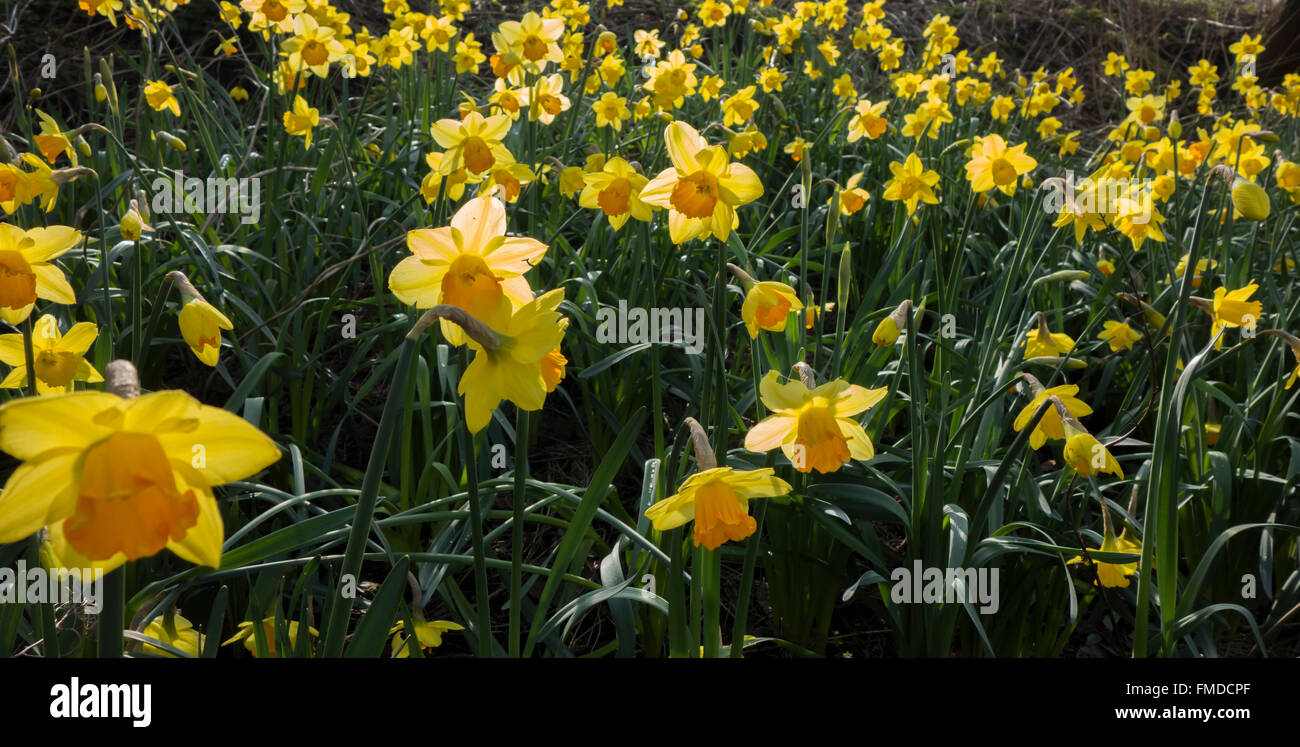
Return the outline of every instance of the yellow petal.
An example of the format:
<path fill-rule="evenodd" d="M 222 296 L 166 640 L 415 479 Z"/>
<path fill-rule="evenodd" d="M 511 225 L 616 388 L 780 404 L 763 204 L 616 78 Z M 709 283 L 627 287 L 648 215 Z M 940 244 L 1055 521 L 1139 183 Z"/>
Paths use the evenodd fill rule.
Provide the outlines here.
<path fill-rule="evenodd" d="M 94 423 L 95 416 L 107 410 L 121 407 L 124 401 L 108 393 L 87 391 L 47 397 L 12 400 L 0 406 L 0 448 L 21 460 L 33 460 L 47 453 L 62 450 L 83 450 L 112 433 L 109 427 Z"/>
<path fill-rule="evenodd" d="M 38 531 L 42 526 L 63 520 L 74 511 L 77 497 L 77 481 L 70 476 L 75 475 L 80 454 L 76 452 L 67 452 L 44 459 L 25 462 L 16 468 L 6 483 L 0 497 L 0 544 L 16 542 Z"/>
<path fill-rule="evenodd" d="M 780 446 L 788 439 L 792 439 L 798 422 L 797 418 L 784 415 L 773 415 L 760 422 L 751 428 L 746 435 L 745 442 L 745 449 L 756 452 L 765 452 Z"/>

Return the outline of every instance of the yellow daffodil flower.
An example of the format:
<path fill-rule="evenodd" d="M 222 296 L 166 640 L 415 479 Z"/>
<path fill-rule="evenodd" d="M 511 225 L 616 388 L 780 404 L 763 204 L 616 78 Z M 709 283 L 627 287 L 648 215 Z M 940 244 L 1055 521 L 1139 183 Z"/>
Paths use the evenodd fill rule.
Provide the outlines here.
<path fill-rule="evenodd" d="M 773 281 L 756 282 L 748 289 L 742 307 L 741 314 L 751 338 L 757 338 L 760 330 L 776 332 L 784 332 L 789 314 L 803 310 L 804 305 L 798 297 L 794 289 L 787 284 Z"/>
<path fill-rule="evenodd" d="M 1103 473 L 1109 473 L 1121 478 L 1124 476 L 1121 468 L 1114 456 L 1094 437 L 1086 431 L 1066 421 L 1065 430 L 1067 437 L 1063 453 L 1064 461 L 1078 473 L 1085 476 L 1093 476 Z"/>
<path fill-rule="evenodd" d="M 150 107 L 157 111 L 168 110 L 175 116 L 180 117 L 180 109 L 178 101 L 169 85 L 162 81 L 147 81 L 143 92 L 146 100 Z"/>
<path fill-rule="evenodd" d="M 485 118 L 476 111 L 469 113 L 463 120 L 443 119 L 432 124 L 432 135 L 440 147 L 446 149 L 440 168 L 445 175 L 463 167 L 473 174 L 482 174 L 499 160 L 514 160 L 501 141 L 510 130 L 511 120 L 509 116 L 502 114 Z"/>
<path fill-rule="evenodd" d="M 530 71 L 537 72 L 544 70 L 548 63 L 561 63 L 564 56 L 558 43 L 564 31 L 564 21 L 560 18 L 544 18 L 531 11 L 524 15 L 520 21 L 506 21 L 500 24 L 498 31 L 492 34 L 492 39 L 497 49 L 509 65 L 522 64 Z"/>
<path fill-rule="evenodd" d="M 304 150 L 310 149 L 313 129 L 319 124 L 319 110 L 309 106 L 306 100 L 300 95 L 296 95 L 292 111 L 288 111 L 283 114 L 283 124 L 287 134 L 304 137 Z"/>
<path fill-rule="evenodd" d="M 75 293 L 61 270 L 52 261 L 70 250 L 83 240 L 82 233 L 66 225 L 24 230 L 10 224 L 0 224 L 0 319 L 16 326 L 28 318 L 38 298 L 66 305 L 77 303 Z"/>
<path fill-rule="evenodd" d="M 855 105 L 854 114 L 848 123 L 847 141 L 851 143 L 865 137 L 872 139 L 878 139 L 888 129 L 888 122 L 882 115 L 889 102 L 885 101 L 874 103 L 864 98 Z"/>
<path fill-rule="evenodd" d="M 32 336 L 33 360 L 36 372 L 37 391 L 41 394 L 62 393 L 71 390 L 74 380 L 92 383 L 104 381 L 102 376 L 84 357 L 97 336 L 98 330 L 95 324 L 84 322 L 74 325 L 66 335 L 61 334 L 54 316 L 46 314 L 34 324 Z M 0 335 L 0 361 L 14 368 L 0 384 L 0 388 L 20 388 L 28 385 L 28 376 L 23 335 L 19 334 Z"/>
<path fill-rule="evenodd" d="M 1098 339 L 1107 342 L 1112 352 L 1117 352 L 1121 349 L 1131 349 L 1136 341 L 1142 337 L 1126 323 L 1109 320 L 1104 323 L 1102 332 L 1098 333 Z"/>
<path fill-rule="evenodd" d="M 283 41 L 281 52 L 288 60 L 290 66 L 296 70 L 306 69 L 316 76 L 323 78 L 328 77 L 330 64 L 341 59 L 345 53 L 344 45 L 335 37 L 335 30 L 327 26 L 321 26 L 313 16 L 307 13 L 302 13 L 293 18 L 293 35 Z"/>
<path fill-rule="evenodd" d="M 1095 561 L 1097 577 L 1096 582 L 1107 588 L 1127 588 L 1130 582 L 1128 577 L 1136 574 L 1139 562 L 1135 560 L 1130 563 L 1108 563 Z M 1103 540 L 1100 548 L 1090 548 L 1097 551 L 1141 554 L 1142 549 L 1141 544 L 1128 538 L 1126 527 L 1119 537 L 1115 536 L 1108 509 L 1103 505 Z M 1082 556 L 1077 556 L 1066 563 L 1075 564 L 1083 562 Z"/>
<path fill-rule="evenodd" d="M 73 167 L 78 166 L 78 158 L 76 150 L 68 136 L 68 133 L 63 132 L 56 121 L 48 114 L 38 109 L 35 112 L 40 123 L 40 131 L 34 137 L 34 141 L 38 149 L 47 162 L 53 165 L 60 154 L 65 154 Z"/>
<path fill-rule="evenodd" d="M 751 85 L 742 89 L 722 102 L 721 107 L 724 117 L 724 126 L 730 127 L 742 125 L 752 119 L 759 107 L 754 98 L 757 86 Z"/>
<path fill-rule="evenodd" d="M 45 526 L 49 529 L 52 554 L 63 567 L 113 569 L 128 560 L 151 556 L 166 547 L 186 561 L 215 568 L 220 565 L 224 523 L 211 488 L 254 475 L 280 458 L 276 444 L 253 425 L 224 409 L 207 406 L 182 391 L 161 391 L 126 400 L 105 392 L 85 391 L 15 400 L 0 405 L 0 448 L 22 461 L 0 492 L 0 543 L 16 542 Z"/>
<path fill-rule="evenodd" d="M 910 299 L 902 302 L 887 316 L 879 323 L 873 333 L 873 343 L 882 347 L 892 346 L 898 339 L 906 323 L 912 305 Z"/>
<path fill-rule="evenodd" d="M 891 162 L 890 167 L 893 177 L 886 182 L 886 189 L 883 195 L 884 199 L 892 201 L 901 201 L 906 205 L 909 217 L 914 213 L 919 202 L 930 204 L 938 204 L 939 200 L 933 189 L 938 183 L 940 177 L 937 172 L 925 169 L 916 153 L 910 153 L 904 163 Z"/>
<path fill-rule="evenodd" d="M 620 133 L 623 121 L 631 118 L 631 112 L 627 107 L 625 99 L 612 92 L 605 92 L 598 101 L 593 102 L 592 107 L 596 116 L 596 127 L 612 127 L 616 132 Z"/>
<path fill-rule="evenodd" d="M 601 209 L 614 229 L 618 230 L 631 218 L 646 222 L 651 220 L 653 212 L 652 207 L 641 199 L 640 194 L 650 180 L 638 173 L 622 158 L 615 157 L 608 160 L 601 171 L 583 174 L 580 178 L 584 184 L 579 200 L 580 206 L 592 209 Z"/>
<path fill-rule="evenodd" d="M 1215 288 L 1212 302 L 1195 297 L 1190 298 L 1192 303 L 1211 315 L 1213 319 L 1211 337 L 1216 336 L 1225 327 L 1253 327 L 1259 322 L 1262 311 L 1262 302 L 1248 300 L 1259 287 L 1257 283 L 1251 282 L 1242 288 L 1230 291 L 1225 287 Z M 1222 336 L 1215 343 L 1216 351 L 1222 348 Z"/>
<path fill-rule="evenodd" d="M 687 478 L 675 494 L 651 506 L 645 513 L 657 531 L 666 531 L 694 521 L 694 544 L 714 551 L 727 541 L 741 541 L 756 531 L 756 520 L 748 514 L 748 504 L 751 499 L 776 497 L 788 494 L 792 486 L 774 475 L 774 469 L 768 468 L 740 472 L 729 467 L 714 467 L 694 474 Z"/>
<path fill-rule="evenodd" d="M 418 618 L 413 621 L 417 641 L 423 651 L 427 652 L 442 645 L 443 634 L 447 632 L 465 630 L 463 626 L 454 622 L 441 620 L 435 621 L 427 621 Z M 392 636 L 390 647 L 394 658 L 410 658 L 410 652 L 408 645 L 409 637 L 404 635 L 405 621 L 398 621 L 389 632 Z"/>
<path fill-rule="evenodd" d="M 641 195 L 642 202 L 668 209 L 670 238 L 677 245 L 709 232 L 724 243 L 738 223 L 735 208 L 753 201 L 763 194 L 763 186 L 757 175 L 746 165 L 730 162 L 726 150 L 720 146 L 710 146 L 693 127 L 677 120 L 664 130 L 668 152 L 673 165 L 663 171 L 647 184 Z"/>
<path fill-rule="evenodd" d="M 562 94 L 563 79 L 559 73 L 548 76 L 539 77 L 529 92 L 529 121 L 539 121 L 545 125 L 550 124 L 558 114 L 570 108 L 570 100 Z"/>
<path fill-rule="evenodd" d="M 773 414 L 754 426 L 746 435 L 745 446 L 750 451 L 763 452 L 780 447 L 796 470 L 806 473 L 814 469 L 822 473 L 835 472 L 848 460 L 868 461 L 874 457 L 874 446 L 863 428 L 853 417 L 872 408 L 886 397 L 889 388 L 868 389 L 837 379 L 811 389 L 800 380 L 792 380 L 783 385 L 778 383 L 778 373 L 770 370 L 760 383 L 760 394 L 763 403 Z"/>
<path fill-rule="evenodd" d="M 1044 389 L 1032 376 L 1021 374 L 1029 383 L 1034 396 L 1025 407 L 1020 410 L 1013 423 L 1014 432 L 1020 432 L 1026 427 L 1044 401 L 1051 397 L 1056 397 L 1066 407 L 1069 414 L 1075 417 L 1087 416 L 1093 412 L 1089 405 L 1076 397 L 1080 387 L 1073 385 L 1063 385 Z M 1049 407 L 1030 435 L 1029 443 L 1032 449 L 1036 450 L 1042 447 L 1049 439 L 1063 441 L 1066 437 L 1063 422 L 1056 407 Z"/>
<path fill-rule="evenodd" d="M 973 191 L 980 193 L 996 188 L 1008 196 L 1013 194 L 1020 176 L 1033 170 L 1037 165 L 1037 161 L 1025 153 L 1026 144 L 1022 143 L 1009 148 L 1000 135 L 993 134 L 979 140 L 974 150 L 972 159 L 966 164 L 967 177 L 971 182 Z"/>
<path fill-rule="evenodd" d="M 459 381 L 458 392 L 465 396 L 466 421 L 471 433 L 476 433 L 488 424 L 492 412 L 503 399 L 511 401 L 520 409 L 534 411 L 541 410 L 548 390 L 547 373 L 554 375 L 555 359 L 552 353 L 558 349 L 567 327 L 556 309 L 564 297 L 563 288 L 550 291 L 519 308 L 502 326 L 493 325 L 497 346 L 492 348 L 471 337 L 466 342 L 476 354 Z"/>
<path fill-rule="evenodd" d="M 200 657 L 205 637 L 198 632 L 190 621 L 179 614 L 174 614 L 171 628 L 167 626 L 165 616 L 155 617 L 142 632 L 144 635 L 173 647 L 195 658 Z M 142 643 L 142 650 L 147 653 L 164 657 L 176 657 L 174 654 L 150 643 Z"/>
<path fill-rule="evenodd" d="M 1267 192 L 1257 184 L 1240 178 L 1236 180 L 1231 190 L 1231 198 L 1235 212 L 1235 217 L 1255 221 L 1262 221 L 1267 219 L 1270 213 L 1270 202 Z"/>
<path fill-rule="evenodd" d="M 1040 313 L 1038 327 L 1027 336 L 1024 346 L 1024 358 L 1028 359 L 1042 356 L 1057 357 L 1074 349 L 1076 343 L 1069 335 L 1062 333 L 1052 333 L 1048 327 L 1045 316 Z"/>
<path fill-rule="evenodd" d="M 256 637 L 254 627 L 255 623 L 248 621 L 244 621 L 239 624 L 238 632 L 232 637 L 221 644 L 225 646 L 242 641 L 244 646 L 254 657 L 258 656 Z M 269 657 L 277 659 L 277 637 L 274 617 L 267 617 L 259 622 L 264 633 L 266 649 Z M 297 636 L 302 626 L 298 621 L 287 621 L 287 636 L 290 647 L 297 647 Z M 308 633 L 311 637 L 319 637 L 319 632 L 314 628 L 306 625 Z"/>
<path fill-rule="evenodd" d="M 469 201 L 456 212 L 449 226 L 408 231 L 407 246 L 414 255 L 400 261 L 389 276 L 389 289 L 402 302 L 422 309 L 441 304 L 456 306 L 488 324 L 500 323 L 512 308 L 519 308 L 534 298 L 524 274 L 539 263 L 547 251 L 547 246 L 532 238 L 505 236 L 507 220 L 504 204 L 496 197 L 480 197 Z M 444 319 L 440 325 L 444 335 L 452 345 L 465 344 L 464 333 L 454 324 Z"/>

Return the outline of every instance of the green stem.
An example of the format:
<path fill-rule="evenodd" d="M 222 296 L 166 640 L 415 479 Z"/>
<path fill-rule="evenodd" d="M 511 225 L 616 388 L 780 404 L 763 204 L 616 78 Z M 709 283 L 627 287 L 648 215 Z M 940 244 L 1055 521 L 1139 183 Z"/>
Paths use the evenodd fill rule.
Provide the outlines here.
<path fill-rule="evenodd" d="M 476 620 L 475 626 L 478 643 L 478 656 L 483 657 L 493 657 L 493 642 L 490 629 L 490 611 L 486 564 L 486 554 L 483 525 L 482 508 L 479 493 L 475 440 L 465 425 L 457 429 L 465 465 L 472 537 L 472 548 L 474 561 Z M 461 371 L 468 367 L 468 351 L 461 347 Z"/>
<path fill-rule="evenodd" d="M 120 567 L 108 573 L 103 578 L 103 607 L 99 617 L 97 633 L 98 645 L 98 657 L 103 658 L 123 658 L 124 596 L 124 568 Z"/>
<path fill-rule="evenodd" d="M 414 330 L 403 341 L 359 495 L 341 569 L 341 579 L 359 579 L 364 553 L 370 533 L 381 480 L 394 434 L 403 410 L 407 408 L 405 383 L 411 367 L 414 351 L 420 335 Z M 342 655 L 347 626 L 353 606 L 354 599 L 341 593 L 346 584 L 339 583 L 339 592 L 325 625 L 323 657 L 337 658 Z"/>
<path fill-rule="evenodd" d="M 511 658 L 519 658 L 521 649 L 521 627 L 523 531 L 525 520 L 525 495 L 528 472 L 528 456 L 530 419 L 528 410 L 518 409 L 516 415 L 514 481 L 513 498 L 513 513 L 511 529 L 512 550 L 510 590 L 509 654 Z"/>
<path fill-rule="evenodd" d="M 33 334 L 33 323 L 29 313 L 22 326 L 27 383 L 30 396 L 37 396 L 37 378 L 34 363 Z"/>
<path fill-rule="evenodd" d="M 702 585 L 703 605 L 703 625 L 702 634 L 703 658 L 718 658 L 721 641 L 720 610 L 720 576 L 721 554 L 720 549 L 703 551 L 704 576 Z"/>

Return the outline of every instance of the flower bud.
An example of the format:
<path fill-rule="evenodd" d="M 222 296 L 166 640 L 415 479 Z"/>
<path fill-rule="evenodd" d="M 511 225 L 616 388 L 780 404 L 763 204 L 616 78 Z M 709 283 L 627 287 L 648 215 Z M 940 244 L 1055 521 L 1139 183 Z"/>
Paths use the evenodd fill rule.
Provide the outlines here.
<path fill-rule="evenodd" d="M 175 150 L 182 152 L 186 151 L 187 147 L 183 140 L 165 131 L 156 131 L 156 137 Z"/>
<path fill-rule="evenodd" d="M 1270 213 L 1270 202 L 1266 191 L 1257 184 L 1238 178 L 1231 189 L 1231 198 L 1238 217 L 1244 217 L 1249 220 L 1260 221 L 1267 219 Z"/>
<path fill-rule="evenodd" d="M 883 347 L 893 345 L 899 337 L 901 331 L 906 325 L 908 315 L 911 309 L 911 300 L 907 299 L 898 305 L 892 313 L 881 321 L 874 332 L 872 339 L 875 344 Z"/>

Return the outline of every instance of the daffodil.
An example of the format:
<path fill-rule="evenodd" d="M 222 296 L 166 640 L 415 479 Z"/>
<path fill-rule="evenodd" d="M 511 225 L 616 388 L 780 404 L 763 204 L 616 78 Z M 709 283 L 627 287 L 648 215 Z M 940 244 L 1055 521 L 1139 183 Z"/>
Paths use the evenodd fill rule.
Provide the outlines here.
<path fill-rule="evenodd" d="M 642 86 L 647 91 L 651 93 L 651 99 L 656 107 L 665 112 L 681 106 L 684 102 L 685 97 L 693 95 L 699 82 L 694 73 L 696 65 L 687 61 L 681 50 L 673 50 L 666 58 L 655 63 L 649 70 L 649 77 Z"/>
<path fill-rule="evenodd" d="M 182 272 L 174 271 L 168 274 L 167 279 L 177 285 L 183 298 L 178 320 L 183 339 L 198 359 L 206 365 L 215 366 L 219 359 L 221 343 L 221 330 L 233 330 L 233 322 L 204 298 Z"/>
<path fill-rule="evenodd" d="M 1195 271 L 1192 278 L 1192 288 L 1199 288 L 1202 283 L 1202 274 L 1209 270 L 1216 268 L 1218 264 L 1217 261 L 1209 258 L 1201 258 L 1197 263 Z M 1176 266 L 1172 277 L 1177 278 L 1182 278 L 1187 268 L 1189 254 L 1183 254 L 1180 258 Z M 1171 278 L 1167 278 L 1165 282 L 1171 282 Z"/>
<path fill-rule="evenodd" d="M 1254 221 L 1262 221 L 1267 219 L 1270 213 L 1270 202 L 1267 192 L 1259 185 L 1238 177 L 1231 190 L 1231 199 L 1233 203 L 1236 217 Z"/>
<path fill-rule="evenodd" d="M 488 424 L 492 411 L 504 400 L 509 400 L 522 410 L 536 411 L 541 409 L 548 389 L 547 372 L 553 372 L 555 361 L 551 353 L 558 348 L 567 327 L 556 310 L 564 295 L 564 289 L 555 289 L 529 302 L 510 315 L 507 322 L 493 325 L 491 340 L 477 340 L 471 335 L 467 341 L 475 356 L 460 379 L 457 392 L 465 396 L 465 416 L 470 433 L 476 433 Z"/>
<path fill-rule="evenodd" d="M 151 556 L 166 547 L 188 562 L 213 567 L 220 566 L 224 524 L 211 488 L 252 476 L 280 458 L 276 444 L 250 423 L 224 409 L 207 406 L 182 391 L 159 391 L 128 400 L 98 391 L 82 391 L 13 400 L 0 406 L 0 448 L 21 461 L 0 494 L 0 543 L 15 542 L 47 526 L 53 555 L 63 567 L 113 569 L 128 560 Z"/>
<path fill-rule="evenodd" d="M 687 478 L 675 494 L 651 506 L 645 513 L 656 530 L 666 531 L 694 521 L 693 545 L 715 550 L 728 541 L 741 541 L 756 531 L 756 521 L 748 512 L 749 500 L 782 496 L 789 493 L 792 486 L 774 475 L 772 468 L 742 471 L 727 467 L 713 467 L 694 474 Z"/>
<path fill-rule="evenodd" d="M 1061 197 L 1058 206 L 1059 212 L 1052 226 L 1057 228 L 1072 226 L 1077 243 L 1081 243 L 1088 230 L 1099 231 L 1106 227 L 1106 222 L 1097 206 L 1096 184 L 1088 181 L 1077 193 L 1071 194 L 1064 189 L 1060 188 Z M 1049 204 L 1053 203 L 1049 196 Z"/>
<path fill-rule="evenodd" d="M 1084 429 L 1069 420 L 1065 420 L 1066 443 L 1063 452 L 1064 461 L 1078 473 L 1085 476 L 1093 476 L 1104 473 L 1109 473 L 1121 478 L 1124 476 L 1121 468 L 1114 456 L 1093 436 Z"/>
<path fill-rule="evenodd" d="M 421 185 L 421 194 L 426 203 L 433 203 L 440 195 L 452 201 L 459 201 L 463 195 L 470 176 L 467 170 L 463 168 L 446 173 L 442 171 L 441 166 L 444 154 L 440 152 L 426 154 L 426 163 L 432 171 L 423 178 Z"/>
<path fill-rule="evenodd" d="M 313 129 L 319 124 L 319 111 L 309 105 L 301 95 L 296 95 L 292 111 L 283 112 L 283 124 L 287 134 L 304 137 L 304 150 L 310 149 Z"/>
<path fill-rule="evenodd" d="M 1114 207 L 1114 227 L 1129 238 L 1135 251 L 1140 251 L 1145 240 L 1149 239 L 1161 242 L 1165 242 L 1165 236 L 1159 225 L 1166 220 L 1154 206 L 1151 193 L 1146 191 L 1131 193 L 1116 200 Z"/>
<path fill-rule="evenodd" d="M 221 644 L 225 646 L 242 641 L 245 648 L 255 657 L 259 656 L 254 627 L 255 624 L 260 625 L 264 634 L 266 650 L 269 657 L 278 658 L 277 647 L 275 617 L 266 617 L 258 623 L 247 621 L 240 622 L 237 634 Z M 316 629 L 309 626 L 303 626 L 297 621 L 286 621 L 288 643 L 292 649 L 297 647 L 297 637 L 302 627 L 306 627 L 308 634 L 312 637 L 318 637 L 319 633 Z"/>
<path fill-rule="evenodd" d="M 1136 341 L 1142 337 L 1126 323 L 1109 320 L 1103 324 L 1103 331 L 1098 334 L 1098 339 L 1107 342 L 1112 351 L 1117 352 L 1121 349 L 1131 349 Z"/>
<path fill-rule="evenodd" d="M 1262 302 L 1248 300 L 1259 287 L 1257 283 L 1251 282 L 1242 288 L 1230 291 L 1222 286 L 1215 289 L 1212 300 L 1194 297 L 1188 298 L 1191 303 L 1212 316 L 1211 336 L 1217 338 L 1214 345 L 1216 350 L 1222 349 L 1222 341 L 1220 332 L 1224 327 L 1236 328 L 1241 327 L 1254 328 L 1259 321 L 1262 313 Z"/>
<path fill-rule="evenodd" d="M 560 74 L 539 77 L 530 90 L 529 97 L 529 121 L 539 121 L 543 124 L 550 124 L 558 114 L 570 108 L 570 101 L 562 92 L 563 81 Z"/>
<path fill-rule="evenodd" d="M 652 208 L 639 197 L 649 180 L 637 172 L 622 158 L 615 157 L 608 160 L 601 171 L 583 174 L 581 178 L 584 185 L 579 200 L 580 206 L 592 209 L 601 209 L 614 229 L 618 231 L 631 217 L 644 222 L 652 219 Z"/>
<path fill-rule="evenodd" d="M 152 232 L 154 229 L 146 223 L 133 199 L 131 206 L 121 219 L 119 225 L 119 233 L 123 239 L 130 241 L 138 241 L 144 231 Z"/>
<path fill-rule="evenodd" d="M 564 58 L 559 42 L 564 30 L 564 21 L 559 18 L 544 18 L 531 11 L 524 15 L 520 21 L 506 21 L 500 24 L 498 31 L 492 34 L 493 43 L 509 64 L 522 64 L 532 72 L 543 71 L 548 63 L 560 63 Z"/>
<path fill-rule="evenodd" d="M 511 157 L 496 162 L 479 176 L 470 175 L 469 179 L 470 183 L 481 182 L 477 194 L 480 199 L 498 195 L 509 203 L 516 202 L 522 191 L 523 187 L 537 179 L 537 174 L 527 166 L 516 162 Z"/>
<path fill-rule="evenodd" d="M 447 632 L 465 630 L 463 626 L 454 622 L 441 620 L 433 621 L 426 621 L 422 619 L 414 619 L 413 624 L 417 641 L 422 650 L 426 652 L 441 646 L 443 634 Z M 392 638 L 390 645 L 394 658 L 410 658 L 409 636 L 405 635 L 405 621 L 398 621 L 396 625 L 389 631 Z"/>
<path fill-rule="evenodd" d="M 868 389 L 837 379 L 813 388 L 798 380 L 792 380 L 783 385 L 778 383 L 778 373 L 770 371 L 759 384 L 762 402 L 773 414 L 750 429 L 746 436 L 745 447 L 751 451 L 764 452 L 779 447 L 799 472 L 815 470 L 823 473 L 836 471 L 849 460 L 867 461 L 874 457 L 874 446 L 863 428 L 853 417 L 870 409 L 884 399 L 889 388 Z"/>
<path fill-rule="evenodd" d="M 142 632 L 146 636 L 166 644 L 195 658 L 200 656 L 205 638 L 195 629 L 190 621 L 179 614 L 174 614 L 170 626 L 165 615 L 154 618 Z M 149 643 L 142 643 L 142 650 L 147 653 L 165 657 L 176 657 L 171 652 Z"/>
<path fill-rule="evenodd" d="M 912 305 L 910 299 L 902 302 L 887 316 L 879 323 L 873 333 L 873 343 L 882 347 L 892 346 L 900 336 L 901 330 L 905 327 Z"/>
<path fill-rule="evenodd" d="M 878 139 L 888 129 L 888 123 L 883 114 L 888 102 L 884 101 L 874 103 L 864 98 L 855 105 L 853 117 L 848 121 L 847 141 L 851 143 L 865 137 L 872 139 Z"/>
<path fill-rule="evenodd" d="M 293 18 L 293 35 L 283 41 L 281 54 L 287 57 L 290 66 L 297 70 L 305 69 L 322 79 L 328 76 L 330 64 L 343 58 L 345 51 L 344 45 L 336 38 L 334 29 L 327 26 L 321 26 L 311 14 L 303 13 Z"/>
<path fill-rule="evenodd" d="M 175 116 L 180 117 L 180 109 L 178 101 L 169 85 L 162 81 L 147 81 L 144 90 L 145 101 L 156 111 L 168 110 Z"/>
<path fill-rule="evenodd" d="M 1060 401 L 1070 414 L 1075 417 L 1085 417 L 1093 412 L 1089 405 L 1076 397 L 1080 387 L 1073 385 L 1062 385 L 1044 389 L 1037 379 L 1027 374 L 1021 374 L 1029 384 L 1033 396 L 1030 401 L 1017 415 L 1013 423 L 1013 430 L 1017 432 L 1024 431 L 1043 402 L 1053 397 Z M 1056 408 L 1052 406 L 1047 409 L 1030 435 L 1029 443 L 1032 449 L 1037 450 L 1049 440 L 1062 440 L 1066 438 L 1063 422 Z"/>
<path fill-rule="evenodd" d="M 760 330 L 776 332 L 784 332 L 789 314 L 803 310 L 804 305 L 797 295 L 794 289 L 787 284 L 773 281 L 755 282 L 749 287 L 742 305 L 741 314 L 751 338 L 757 338 Z"/>
<path fill-rule="evenodd" d="M 631 112 L 627 107 L 625 99 L 612 92 L 605 92 L 598 101 L 593 102 L 592 107 L 596 116 L 596 127 L 612 127 L 616 132 L 621 130 L 623 121 L 631 118 Z"/>
<path fill-rule="evenodd" d="M 886 189 L 883 195 L 885 200 L 900 201 L 906 205 L 909 216 L 914 213 L 919 202 L 930 204 L 939 204 L 939 199 L 932 189 L 939 183 L 939 174 L 932 170 L 926 170 L 916 153 L 910 153 L 904 163 L 890 162 L 890 169 L 893 177 L 886 182 Z"/>
<path fill-rule="evenodd" d="M 1069 352 L 1075 347 L 1075 341 L 1068 334 L 1051 332 L 1047 324 L 1045 316 L 1040 313 L 1038 317 L 1038 324 L 1036 329 L 1027 336 L 1024 346 L 1024 358 L 1028 359 L 1041 356 L 1056 357 Z"/>
<path fill-rule="evenodd" d="M 98 329 L 93 323 L 83 322 L 74 325 L 66 335 L 61 334 L 54 316 L 46 314 L 36 321 L 32 333 L 33 363 L 35 367 L 37 390 L 39 394 L 62 393 L 71 390 L 74 380 L 92 383 L 104 381 L 102 376 L 84 357 L 97 336 Z M 28 373 L 23 335 L 19 334 L 0 335 L 0 361 L 14 368 L 0 384 L 0 388 L 17 388 L 28 386 Z"/>
<path fill-rule="evenodd" d="M 1269 329 L 1271 330 L 1262 330 L 1260 334 L 1268 334 L 1278 337 L 1287 343 L 1296 362 L 1296 366 L 1286 381 L 1284 388 L 1289 389 L 1293 386 L 1300 377 L 1300 339 L 1295 336 L 1281 330 Z"/>
<path fill-rule="evenodd" d="M 76 304 L 75 293 L 61 270 L 52 261 L 70 250 L 82 241 L 83 235 L 71 227 L 55 226 L 25 230 L 11 224 L 0 224 L 0 318 L 12 325 L 17 325 L 27 319 L 38 298 L 66 305 Z"/>
<path fill-rule="evenodd" d="M 967 177 L 971 182 L 973 191 L 980 193 L 996 188 L 1008 195 L 1013 195 L 1020 177 L 1036 168 L 1037 161 L 1025 153 L 1026 144 L 1022 143 L 1011 147 L 998 134 L 992 134 L 979 140 L 973 151 L 972 159 L 966 164 Z"/>
<path fill-rule="evenodd" d="M 641 194 L 641 201 L 668 209 L 670 238 L 674 243 L 680 244 L 709 232 L 724 243 L 738 223 L 735 208 L 753 201 L 763 194 L 763 186 L 757 175 L 746 165 L 730 162 L 726 149 L 720 146 L 710 146 L 693 127 L 682 122 L 674 122 L 665 129 L 665 138 L 672 165 L 649 182 Z"/>
<path fill-rule="evenodd" d="M 742 89 L 722 102 L 721 107 L 724 117 L 724 126 L 732 127 L 742 125 L 752 119 L 759 107 L 754 98 L 757 86 L 751 85 Z"/>
<path fill-rule="evenodd" d="M 40 125 L 40 132 L 34 136 L 34 141 L 41 154 L 49 164 L 54 164 L 59 154 L 65 154 L 73 167 L 78 165 L 78 158 L 76 150 L 67 134 L 63 132 L 56 121 L 48 114 L 37 108 L 36 112 Z"/>
<path fill-rule="evenodd" d="M 446 149 L 440 168 L 445 175 L 463 167 L 473 174 L 480 174 L 486 171 L 498 160 L 514 161 L 509 152 L 501 142 L 512 126 L 510 117 L 504 114 L 495 115 L 485 118 L 476 111 L 469 113 L 463 120 L 443 119 L 432 124 L 432 135 L 440 147 Z"/>
<path fill-rule="evenodd" d="M 519 308 L 534 298 L 524 274 L 539 263 L 548 247 L 533 238 L 505 236 L 507 219 L 504 204 L 495 197 L 480 197 L 469 201 L 456 212 L 449 226 L 408 231 L 407 246 L 414 255 L 400 261 L 389 276 L 389 288 L 400 301 L 423 309 L 442 304 L 456 306 L 488 324 L 498 323 L 513 308 Z M 443 319 L 441 326 L 444 336 L 454 345 L 464 344 L 465 336 L 455 324 Z"/>
<path fill-rule="evenodd" d="M 1108 588 L 1127 588 L 1130 582 L 1128 577 L 1136 574 L 1139 562 L 1135 561 L 1128 563 L 1110 563 L 1095 561 L 1097 577 L 1096 583 Z M 1141 544 L 1128 538 L 1126 527 L 1119 537 L 1115 536 L 1108 508 L 1103 504 L 1103 540 L 1100 548 L 1092 548 L 1093 551 L 1141 554 Z M 1070 560 L 1067 564 L 1077 564 L 1084 560 L 1079 556 Z"/>

